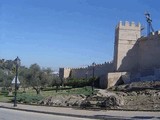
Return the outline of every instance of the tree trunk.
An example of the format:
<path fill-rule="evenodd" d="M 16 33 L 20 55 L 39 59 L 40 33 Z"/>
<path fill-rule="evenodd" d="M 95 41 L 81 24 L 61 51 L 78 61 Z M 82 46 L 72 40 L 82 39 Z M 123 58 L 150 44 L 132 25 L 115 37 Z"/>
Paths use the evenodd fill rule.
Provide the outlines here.
<path fill-rule="evenodd" d="M 34 90 L 35 88 L 37 95 L 40 94 L 40 88 L 33 87 Z"/>
<path fill-rule="evenodd" d="M 56 85 L 56 94 L 58 90 L 58 85 Z"/>
<path fill-rule="evenodd" d="M 40 89 L 36 89 L 37 96 L 39 93 L 40 95 Z"/>

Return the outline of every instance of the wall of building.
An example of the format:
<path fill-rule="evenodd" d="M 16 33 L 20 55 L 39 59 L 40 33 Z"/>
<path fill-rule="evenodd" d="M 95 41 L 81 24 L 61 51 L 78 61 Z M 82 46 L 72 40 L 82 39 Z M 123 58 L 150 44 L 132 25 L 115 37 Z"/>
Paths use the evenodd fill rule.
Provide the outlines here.
<path fill-rule="evenodd" d="M 69 77 L 71 73 L 71 69 L 69 68 L 59 68 L 59 76 L 62 80 L 64 78 L 65 79 Z"/>
<path fill-rule="evenodd" d="M 138 60 L 139 64 L 139 69 L 142 71 L 146 69 L 149 69 L 160 68 L 160 55 L 159 57 L 160 53 L 160 31 L 158 31 L 154 33 L 151 33 L 151 35 L 147 37 L 143 37 L 138 40 L 139 42 L 138 41 L 139 45 L 139 50 L 138 48 L 139 54 Z"/>

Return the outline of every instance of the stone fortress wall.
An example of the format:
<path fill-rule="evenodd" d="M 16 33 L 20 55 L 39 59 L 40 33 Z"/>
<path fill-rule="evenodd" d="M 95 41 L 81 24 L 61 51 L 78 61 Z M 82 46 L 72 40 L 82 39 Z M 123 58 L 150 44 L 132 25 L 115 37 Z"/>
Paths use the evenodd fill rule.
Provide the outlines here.
<path fill-rule="evenodd" d="M 61 78 L 65 78 L 65 79 L 70 77 L 73 78 L 84 79 L 88 79 L 93 77 L 93 66 L 91 66 L 93 65 L 81 68 L 60 68 L 59 71 L 60 71 L 59 73 Z M 99 83 L 101 87 L 102 88 L 106 88 L 107 82 L 106 84 L 107 73 L 112 71 L 112 69 L 113 63 L 111 62 L 107 62 L 106 64 L 106 62 L 102 64 L 96 64 L 94 67 L 94 73 L 95 77 L 99 77 Z"/>
<path fill-rule="evenodd" d="M 139 67 L 142 70 L 147 69 L 160 68 L 160 31 L 155 31 L 157 32 L 153 32 L 147 37 L 142 37 L 138 39 L 139 47 L 138 51 L 139 55 L 138 59 Z"/>
<path fill-rule="evenodd" d="M 59 68 L 59 76 L 61 79 L 65 79 L 69 77 L 70 77 L 71 72 L 71 68 Z"/>
<path fill-rule="evenodd" d="M 136 24 L 133 22 L 129 23 L 127 20 L 124 24 L 120 21 L 115 30 L 115 36 L 114 51 L 113 62 L 103 63 L 105 64 L 100 64 L 95 66 L 95 76 L 100 78 L 100 80 L 99 84 L 101 88 L 108 88 L 113 86 L 119 84 L 119 81 L 123 80 L 124 83 L 128 83 L 141 80 L 145 80 L 149 79 L 152 80 L 156 80 L 160 79 L 160 48 L 160 31 L 155 32 L 146 37 L 141 36 L 141 25 L 140 23 Z M 60 68 L 59 73 L 60 77 L 63 78 L 73 77 L 76 78 L 87 78 L 92 77 L 93 73 L 93 66 L 89 66 L 85 68 Z"/>
<path fill-rule="evenodd" d="M 140 25 L 141 24 L 139 24 L 135 26 L 132 21 L 132 23 L 128 25 L 128 22 L 126 22 L 123 25 L 121 21 L 116 29 L 117 30 L 118 27 L 118 31 L 116 31 L 116 34 L 119 37 L 115 37 L 114 59 L 114 71 L 110 73 L 108 73 L 107 84 L 108 89 L 110 87 L 118 84 L 120 79 L 123 79 L 123 82 L 128 83 L 140 81 L 153 80 L 160 80 L 160 55 L 160 31 L 153 32 L 148 36 L 145 37 L 141 36 Z M 135 37 L 135 39 L 133 39 L 133 34 Z M 137 35 L 139 37 L 136 39 Z"/>

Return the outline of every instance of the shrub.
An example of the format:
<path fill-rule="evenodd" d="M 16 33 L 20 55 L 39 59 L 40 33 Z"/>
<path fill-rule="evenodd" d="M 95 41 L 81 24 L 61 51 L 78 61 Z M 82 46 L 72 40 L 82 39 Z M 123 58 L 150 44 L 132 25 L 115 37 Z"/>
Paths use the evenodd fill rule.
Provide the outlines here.
<path fill-rule="evenodd" d="M 25 94 L 26 93 L 17 95 L 17 102 L 24 103 L 36 103 L 44 98 L 42 97 L 44 96 L 38 95 L 33 95 Z"/>
<path fill-rule="evenodd" d="M 1 93 L 2 95 L 7 96 L 9 92 L 8 91 L 6 88 L 2 88 Z"/>
<path fill-rule="evenodd" d="M 90 86 L 92 83 L 92 82 L 96 80 L 96 78 L 86 79 L 81 79 L 71 78 L 67 80 L 65 84 L 65 86 L 72 86 L 73 88 L 78 87 Z"/>

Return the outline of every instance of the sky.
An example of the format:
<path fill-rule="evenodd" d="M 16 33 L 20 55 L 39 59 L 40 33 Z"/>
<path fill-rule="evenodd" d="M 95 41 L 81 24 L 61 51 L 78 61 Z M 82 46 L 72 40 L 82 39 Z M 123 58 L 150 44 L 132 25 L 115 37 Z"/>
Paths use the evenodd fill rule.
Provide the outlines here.
<path fill-rule="evenodd" d="M 151 14 L 153 27 L 156 31 L 160 29 L 160 6 L 159 8 L 160 2 L 159 0 L 0 0 L 0 59 L 13 60 L 18 56 L 21 60 L 21 64 L 28 67 L 32 64 L 36 63 L 43 67 L 50 67 L 54 70 L 58 70 L 59 67 L 68 67 L 72 68 L 77 67 L 84 67 L 90 65 L 94 62 L 98 64 L 114 60 L 113 59 L 114 45 L 114 38 L 115 28 L 119 21 L 133 21 L 136 23 L 140 22 L 145 28 L 145 30 L 141 33 L 145 35 L 147 30 L 146 30 L 147 25 L 146 20 L 144 14 L 147 10 Z"/>

